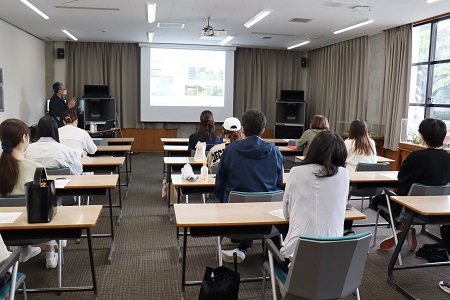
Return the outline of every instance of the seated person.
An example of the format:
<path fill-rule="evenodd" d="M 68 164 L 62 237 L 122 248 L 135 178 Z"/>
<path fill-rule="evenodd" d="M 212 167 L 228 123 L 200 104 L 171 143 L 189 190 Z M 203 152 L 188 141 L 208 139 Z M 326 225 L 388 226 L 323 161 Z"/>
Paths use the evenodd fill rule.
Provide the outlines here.
<path fill-rule="evenodd" d="M 225 148 L 228 144 L 241 139 L 241 124 L 238 118 L 230 117 L 225 120 L 223 124 L 224 132 L 224 136 L 227 140 L 226 143 L 219 144 L 212 147 L 209 152 L 207 158 L 207 163 L 210 173 L 212 169 L 212 165 L 216 165 L 219 164 L 222 154 Z"/>
<path fill-rule="evenodd" d="M 297 148 L 298 152 L 303 150 L 303 155 L 305 156 L 308 154 L 309 150 L 310 144 L 316 135 L 320 132 L 324 130 L 329 130 L 329 125 L 328 121 L 326 117 L 322 115 L 315 115 L 312 120 L 310 124 L 310 129 L 306 130 L 298 141 L 297 144 Z"/>
<path fill-rule="evenodd" d="M 368 130 L 366 122 L 360 120 L 356 120 L 351 123 L 349 130 L 349 137 L 345 141 L 345 145 L 347 150 L 347 154 L 346 167 L 348 171 L 355 171 L 356 167 L 358 163 L 377 163 L 376 149 L 374 140 L 370 138 L 368 134 Z"/>
<path fill-rule="evenodd" d="M 228 202 L 229 195 L 230 191 L 251 192 L 267 192 L 281 190 L 283 187 L 283 157 L 274 143 L 269 143 L 260 138 L 265 129 L 266 123 L 266 117 L 262 112 L 253 109 L 244 113 L 242 117 L 242 134 L 246 137 L 243 140 L 234 142 L 228 145 L 223 152 L 219 166 L 219 170 L 216 176 L 214 196 L 222 202 Z M 233 262 L 233 253 L 237 252 L 237 259 L 238 263 L 242 262 L 245 258 L 247 249 L 252 246 L 253 240 L 241 240 L 237 249 L 226 251 L 222 251 L 224 262 Z"/>
<path fill-rule="evenodd" d="M 72 110 L 67 110 L 63 116 L 63 122 L 65 126 L 59 128 L 58 131 L 59 135 L 60 143 L 74 149 L 78 154 L 80 158 L 86 156 L 86 153 L 93 154 L 97 151 L 97 147 L 93 141 L 90 135 L 84 130 L 78 127 L 78 118 L 76 113 Z"/>
<path fill-rule="evenodd" d="M 290 172 L 283 199 L 283 211 L 285 218 L 289 220 L 289 229 L 280 251 L 286 261 L 280 267 L 287 273 L 288 266 L 293 255 L 299 236 L 307 236 L 327 238 L 332 237 L 338 237 L 343 235 L 346 206 L 349 188 L 349 175 L 345 168 L 346 150 L 344 143 L 339 135 L 331 131 L 323 131 L 318 133 L 311 143 L 310 150 L 300 166 L 293 167 Z"/>
<path fill-rule="evenodd" d="M 422 121 L 419 126 L 419 132 L 427 148 L 423 150 L 412 151 L 403 162 L 398 173 L 398 182 L 399 186 L 396 193 L 401 196 L 407 195 L 413 183 L 418 183 L 426 185 L 445 185 L 450 182 L 450 155 L 447 151 L 443 149 L 443 144 L 447 131 L 446 125 L 443 121 L 432 118 L 427 118 Z M 390 204 L 395 223 L 394 226 L 400 231 L 403 226 L 401 222 L 402 218 L 402 206 L 391 200 Z M 380 249 L 385 250 L 389 249 L 396 245 L 393 235 L 380 243 Z M 379 205 L 386 205 L 386 198 L 383 194 L 373 198 L 372 205 L 376 211 Z M 415 234 L 415 229 L 411 228 L 409 232 L 408 241 L 413 251 L 417 246 L 417 240 Z M 444 224 L 441 228 L 441 232 L 446 230 L 449 226 Z M 379 214 L 389 222 L 389 216 L 384 214 Z M 444 242 L 450 241 L 450 237 L 442 236 Z"/>
<path fill-rule="evenodd" d="M 33 181 L 36 168 L 43 166 L 30 160 L 25 159 L 24 153 L 29 144 L 29 129 L 23 121 L 16 119 L 7 119 L 0 124 L 0 137 L 3 151 L 0 157 L 0 193 L 2 196 L 13 195 L 25 195 L 24 183 Z M 58 255 L 55 251 L 56 241 L 45 242 L 46 254 L 46 268 L 51 269 L 56 268 L 58 261 Z M 41 251 L 41 247 L 21 246 L 19 262 L 26 262 L 31 258 L 38 255 Z"/>
<path fill-rule="evenodd" d="M 38 121 L 37 134 L 38 141 L 29 145 L 25 153 L 25 158 L 29 159 L 42 165 L 47 168 L 58 168 L 67 167 L 70 169 L 70 173 L 74 175 L 81 175 L 83 168 L 79 156 L 76 151 L 65 145 L 59 143 L 58 127 L 56 122 L 51 116 L 44 116 Z"/>
<path fill-rule="evenodd" d="M 197 142 L 206 142 L 206 150 L 209 151 L 214 145 L 223 143 L 223 137 L 215 131 L 214 118 L 212 112 L 208 110 L 204 110 L 200 116 L 200 122 L 198 131 L 190 135 L 189 139 L 188 148 L 189 153 L 196 148 Z"/>

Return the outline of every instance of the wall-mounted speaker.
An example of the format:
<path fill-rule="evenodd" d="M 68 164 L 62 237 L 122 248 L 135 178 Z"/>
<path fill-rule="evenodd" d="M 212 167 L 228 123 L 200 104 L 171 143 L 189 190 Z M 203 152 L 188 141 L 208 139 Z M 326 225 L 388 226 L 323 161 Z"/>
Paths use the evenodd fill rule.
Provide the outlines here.
<path fill-rule="evenodd" d="M 301 67 L 304 68 L 308 67 L 308 62 L 307 58 L 302 58 L 301 61 Z"/>
<path fill-rule="evenodd" d="M 57 48 L 56 51 L 56 58 L 59 59 L 64 59 L 64 48 Z"/>

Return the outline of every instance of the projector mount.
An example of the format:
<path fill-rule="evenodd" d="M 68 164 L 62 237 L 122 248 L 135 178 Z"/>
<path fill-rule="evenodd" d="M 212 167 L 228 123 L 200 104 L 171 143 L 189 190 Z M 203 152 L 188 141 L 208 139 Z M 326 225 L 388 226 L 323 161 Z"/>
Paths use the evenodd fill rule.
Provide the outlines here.
<path fill-rule="evenodd" d="M 209 17 L 206 17 L 207 25 L 202 29 L 204 33 L 204 36 L 214 36 L 214 29 L 211 25 L 210 27 L 210 20 L 213 18 Z"/>

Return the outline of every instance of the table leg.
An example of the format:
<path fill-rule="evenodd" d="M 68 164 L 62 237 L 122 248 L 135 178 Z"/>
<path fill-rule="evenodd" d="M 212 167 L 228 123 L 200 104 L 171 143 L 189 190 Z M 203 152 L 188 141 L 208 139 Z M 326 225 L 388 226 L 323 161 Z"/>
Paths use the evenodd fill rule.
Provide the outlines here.
<path fill-rule="evenodd" d="M 125 165 L 126 181 L 126 190 L 125 197 L 129 196 L 128 195 L 129 183 L 128 164 L 128 156 L 131 154 L 128 152 L 126 152 L 125 159 Z"/>
<path fill-rule="evenodd" d="M 132 153 L 130 150 L 129 155 L 129 182 L 131 182 L 132 176 Z"/>
<path fill-rule="evenodd" d="M 408 233 L 415 217 L 416 213 L 412 211 L 409 211 L 408 217 L 405 224 L 399 239 L 397 245 L 391 258 L 388 267 L 388 280 L 395 288 L 398 291 L 404 296 L 408 299 L 416 299 L 404 289 L 394 281 L 393 275 L 393 271 L 395 266 L 396 261 L 399 255 Z"/>
<path fill-rule="evenodd" d="M 183 230 L 183 248 L 182 267 L 182 279 L 181 283 L 182 287 L 182 291 L 181 295 L 182 299 L 185 299 L 185 295 L 186 279 L 186 273 L 185 275 L 186 269 L 186 255 L 187 237 L 187 227 L 184 227 Z"/>
<path fill-rule="evenodd" d="M 117 222 L 119 226 L 122 216 L 122 201 L 121 186 L 121 182 L 120 167 L 116 167 L 118 168 L 118 179 L 119 185 L 118 183 L 119 195 L 119 205 L 120 211 Z"/>
<path fill-rule="evenodd" d="M 93 287 L 94 297 L 97 297 L 97 284 L 96 277 L 94 260 L 93 253 L 92 242 L 92 238 L 90 228 L 86 228 L 87 236 L 88 240 L 89 256 L 90 261 L 92 278 L 93 284 L 92 289 Z"/>
<path fill-rule="evenodd" d="M 171 166 L 169 165 L 167 165 L 167 179 L 168 189 L 167 194 L 168 212 L 169 222 L 172 224 L 174 220 L 173 221 L 173 216 L 171 210 L 171 205 L 170 201 L 171 197 Z"/>
<path fill-rule="evenodd" d="M 112 256 L 115 249 L 115 238 L 113 217 L 112 202 L 111 189 L 108 189 L 109 199 L 109 207 L 110 219 L 111 237 L 111 245 L 109 253 L 108 252 L 107 264 L 111 264 L 112 262 Z"/>

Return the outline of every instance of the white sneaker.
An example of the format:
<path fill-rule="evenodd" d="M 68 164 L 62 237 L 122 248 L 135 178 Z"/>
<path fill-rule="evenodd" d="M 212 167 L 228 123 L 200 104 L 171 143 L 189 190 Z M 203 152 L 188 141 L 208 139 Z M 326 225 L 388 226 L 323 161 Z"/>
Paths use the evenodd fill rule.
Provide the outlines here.
<path fill-rule="evenodd" d="M 53 269 L 57 267 L 58 263 L 58 253 L 54 252 L 47 252 L 46 255 L 46 269 Z"/>
<path fill-rule="evenodd" d="M 36 256 L 41 252 L 41 248 L 40 247 L 36 247 L 28 246 L 28 251 L 25 252 L 21 249 L 19 260 L 19 262 L 21 262 L 23 263 L 27 261 L 31 258 Z"/>
<path fill-rule="evenodd" d="M 222 250 L 222 258 L 223 262 L 230 263 L 234 263 L 234 261 L 233 254 L 236 253 L 237 255 L 237 263 L 242 263 L 244 260 L 246 256 L 245 252 L 242 251 L 236 248 L 237 249 L 229 250 Z"/>

